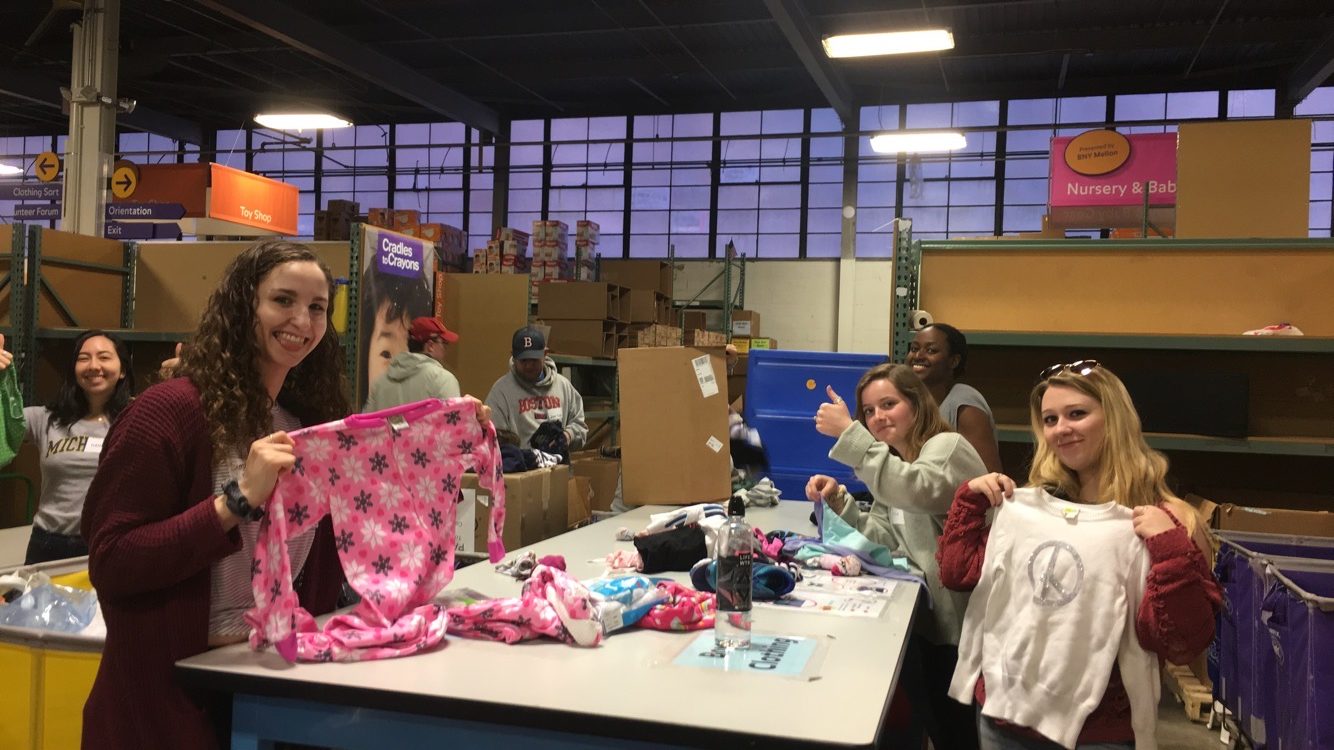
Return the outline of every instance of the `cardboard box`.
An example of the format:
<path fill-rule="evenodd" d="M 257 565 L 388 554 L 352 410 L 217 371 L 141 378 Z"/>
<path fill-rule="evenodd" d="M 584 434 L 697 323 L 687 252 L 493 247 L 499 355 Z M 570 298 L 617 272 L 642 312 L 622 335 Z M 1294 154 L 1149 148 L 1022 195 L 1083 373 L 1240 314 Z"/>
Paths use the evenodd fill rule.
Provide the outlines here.
<path fill-rule="evenodd" d="M 653 290 L 629 289 L 627 293 L 628 301 L 628 321 L 632 323 L 652 323 L 663 322 L 670 312 L 670 302 L 666 296 Z"/>
<path fill-rule="evenodd" d="M 686 329 L 684 332 L 684 342 L 686 346 L 703 347 L 724 347 L 727 342 L 727 338 L 723 333 L 696 329 Z"/>
<path fill-rule="evenodd" d="M 649 260 L 616 260 L 604 259 L 601 265 L 601 276 L 602 280 L 633 289 L 647 289 L 657 291 L 671 299 L 673 293 L 673 271 L 671 265 L 665 262 Z"/>
<path fill-rule="evenodd" d="M 617 487 L 621 478 L 621 460 L 601 456 L 597 450 L 575 452 L 571 457 L 571 471 L 574 476 L 585 478 L 590 482 L 592 490 L 591 510 L 608 511 L 614 499 Z"/>
<path fill-rule="evenodd" d="M 739 354 L 744 354 L 752 350 L 760 349 L 767 350 L 778 348 L 778 343 L 776 339 L 769 337 L 734 337 L 731 343 L 736 347 Z"/>
<path fill-rule="evenodd" d="M 554 467 L 504 475 L 506 498 L 506 517 L 502 538 L 507 552 L 543 541 L 564 532 L 568 527 L 568 495 L 570 467 L 559 465 Z M 491 503 L 489 491 L 479 488 L 476 474 L 465 474 L 461 483 L 464 501 L 459 510 L 459 518 L 456 522 L 456 548 L 465 551 L 484 551 L 486 547 Z M 475 520 L 471 535 L 472 550 L 463 549 L 468 533 L 466 516 L 471 503 Z"/>
<path fill-rule="evenodd" d="M 539 306 L 539 316 L 543 318 L 566 319 L 627 321 L 628 303 L 622 287 L 602 282 L 572 282 L 567 284 L 558 285 L 544 291 Z"/>
<path fill-rule="evenodd" d="M 707 316 L 707 312 L 700 310 L 686 310 L 682 315 L 682 320 L 681 324 L 683 328 L 688 330 L 697 329 L 708 329 Z"/>
<path fill-rule="evenodd" d="M 392 228 L 393 213 L 390 209 L 384 208 L 369 208 L 367 222 L 372 225 L 383 228 Z"/>
<path fill-rule="evenodd" d="M 591 517 L 593 490 L 589 478 L 572 475 L 568 480 L 567 503 L 568 510 L 567 521 L 567 529 L 585 521 Z"/>
<path fill-rule="evenodd" d="M 761 337 L 761 315 L 757 312 L 739 309 L 733 311 L 732 316 L 732 336 L 755 337 Z"/>
<path fill-rule="evenodd" d="M 627 505 L 659 504 L 682 505 L 722 500 L 731 494 L 728 416 L 724 359 L 689 348 L 665 347 L 659 348 L 626 349 L 620 353 L 618 367 L 620 400 L 623 494 Z"/>
<path fill-rule="evenodd" d="M 553 352 L 578 356 L 599 357 L 614 357 L 618 346 L 618 327 L 615 321 L 571 319 L 555 319 L 543 317 L 543 321 L 550 326 L 551 331 L 547 341 L 548 348 Z M 561 285 L 554 285 L 544 289 L 539 302 L 539 308 L 546 304 L 547 300 L 553 289 L 559 289 Z"/>
<path fill-rule="evenodd" d="M 459 341 L 446 348 L 446 367 L 459 379 L 461 392 L 484 398 L 496 381 L 507 372 L 513 333 L 528 323 L 528 305 L 529 279 L 523 275 L 489 274 L 445 274 L 442 320 L 449 329 L 459 334 Z"/>
<path fill-rule="evenodd" d="M 583 241 L 594 246 L 600 241 L 600 226 L 597 222 L 590 220 L 578 220 L 576 223 L 576 235 L 577 241 Z"/>
<path fill-rule="evenodd" d="M 1239 506 L 1231 504 L 1222 504 L 1215 509 L 1213 517 L 1213 528 L 1220 530 L 1254 532 L 1334 538 L 1334 513 L 1322 511 L 1307 511 Z"/>

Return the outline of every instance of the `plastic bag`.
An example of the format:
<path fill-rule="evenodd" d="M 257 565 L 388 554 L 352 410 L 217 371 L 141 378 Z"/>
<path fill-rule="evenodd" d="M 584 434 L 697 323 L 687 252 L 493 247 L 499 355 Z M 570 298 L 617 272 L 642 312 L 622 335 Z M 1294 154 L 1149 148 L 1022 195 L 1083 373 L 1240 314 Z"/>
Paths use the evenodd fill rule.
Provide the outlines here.
<path fill-rule="evenodd" d="M 97 598 L 95 592 L 52 584 L 46 575 L 39 572 L 29 578 L 27 589 L 21 596 L 8 604 L 0 605 L 0 625 L 15 626 L 67 633 L 78 633 L 92 623 L 97 613 Z"/>

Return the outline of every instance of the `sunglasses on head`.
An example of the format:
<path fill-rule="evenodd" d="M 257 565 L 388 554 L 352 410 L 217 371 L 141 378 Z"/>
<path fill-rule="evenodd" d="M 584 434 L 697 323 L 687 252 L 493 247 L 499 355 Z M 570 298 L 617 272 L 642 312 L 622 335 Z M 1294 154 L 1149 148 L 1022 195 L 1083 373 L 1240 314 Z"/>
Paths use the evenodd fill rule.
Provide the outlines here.
<path fill-rule="evenodd" d="M 1095 368 L 1099 367 L 1099 362 L 1094 359 L 1085 359 L 1066 364 L 1054 364 L 1041 371 L 1039 381 L 1045 381 L 1063 371 L 1067 370 L 1074 374 L 1085 376 L 1089 375 Z"/>

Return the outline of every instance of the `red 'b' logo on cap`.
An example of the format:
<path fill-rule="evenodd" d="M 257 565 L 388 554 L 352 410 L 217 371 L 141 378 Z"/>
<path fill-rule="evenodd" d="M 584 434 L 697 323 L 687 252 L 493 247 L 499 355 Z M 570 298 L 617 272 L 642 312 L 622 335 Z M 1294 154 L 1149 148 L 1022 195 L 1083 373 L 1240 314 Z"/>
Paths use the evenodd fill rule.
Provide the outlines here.
<path fill-rule="evenodd" d="M 523 340 L 524 342 L 524 348 L 531 348 L 533 345 L 533 341 L 531 337 L 525 336 Z"/>

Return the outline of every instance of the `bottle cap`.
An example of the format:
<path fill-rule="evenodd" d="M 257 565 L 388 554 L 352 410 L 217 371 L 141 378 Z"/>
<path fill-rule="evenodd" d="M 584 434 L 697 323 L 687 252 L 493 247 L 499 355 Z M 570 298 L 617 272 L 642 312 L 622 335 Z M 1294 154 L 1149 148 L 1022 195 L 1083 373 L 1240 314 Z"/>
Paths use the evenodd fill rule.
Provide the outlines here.
<path fill-rule="evenodd" d="M 740 497 L 732 496 L 729 500 L 727 508 L 727 516 L 745 516 L 745 506 L 744 502 Z"/>

